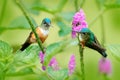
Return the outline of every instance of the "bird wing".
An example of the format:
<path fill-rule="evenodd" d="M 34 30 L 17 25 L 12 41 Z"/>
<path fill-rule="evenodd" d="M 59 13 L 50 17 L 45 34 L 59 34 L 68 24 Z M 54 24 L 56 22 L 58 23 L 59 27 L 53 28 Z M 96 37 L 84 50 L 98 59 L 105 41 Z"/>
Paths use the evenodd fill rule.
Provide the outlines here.
<path fill-rule="evenodd" d="M 94 36 L 94 40 L 97 45 L 100 45 L 99 41 L 97 40 L 96 36 Z"/>
<path fill-rule="evenodd" d="M 49 35 L 44 35 L 41 30 L 40 27 L 37 27 L 36 30 L 36 32 L 38 36 L 42 42 L 43 43 L 46 39 L 48 36 Z M 36 43 L 36 38 L 33 32 L 30 34 L 30 42 L 34 43 L 35 41 Z"/>

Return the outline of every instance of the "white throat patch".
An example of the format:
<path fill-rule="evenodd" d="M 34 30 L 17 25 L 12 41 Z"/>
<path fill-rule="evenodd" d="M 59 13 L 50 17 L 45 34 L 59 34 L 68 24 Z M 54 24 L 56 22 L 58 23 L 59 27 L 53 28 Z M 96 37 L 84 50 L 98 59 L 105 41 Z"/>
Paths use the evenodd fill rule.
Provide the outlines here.
<path fill-rule="evenodd" d="M 40 29 L 44 36 L 48 35 L 49 31 L 50 30 L 45 30 L 41 28 Z"/>
<path fill-rule="evenodd" d="M 80 41 L 83 41 L 81 34 L 79 36 Z"/>

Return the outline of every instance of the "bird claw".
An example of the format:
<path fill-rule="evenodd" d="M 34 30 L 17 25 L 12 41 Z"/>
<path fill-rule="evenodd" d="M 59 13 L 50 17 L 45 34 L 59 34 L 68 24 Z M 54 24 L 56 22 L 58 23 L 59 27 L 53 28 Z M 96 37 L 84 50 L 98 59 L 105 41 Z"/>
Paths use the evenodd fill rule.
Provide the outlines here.
<path fill-rule="evenodd" d="M 84 48 L 84 44 L 82 43 L 80 43 L 81 47 Z"/>

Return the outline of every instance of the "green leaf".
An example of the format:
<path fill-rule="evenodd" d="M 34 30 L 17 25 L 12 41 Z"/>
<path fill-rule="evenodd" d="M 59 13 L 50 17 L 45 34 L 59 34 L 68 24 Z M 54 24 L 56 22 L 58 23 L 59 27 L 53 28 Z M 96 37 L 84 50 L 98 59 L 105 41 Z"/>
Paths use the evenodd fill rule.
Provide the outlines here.
<path fill-rule="evenodd" d="M 9 44 L 0 40 L 0 59 L 4 59 L 9 58 L 7 57 L 11 55 L 13 50 Z"/>
<path fill-rule="evenodd" d="M 48 67 L 47 71 L 49 75 L 50 76 L 55 80 L 65 80 L 68 76 L 68 69 L 64 69 L 56 70 L 57 71 L 54 70 L 50 67 Z"/>
<path fill-rule="evenodd" d="M 15 56 L 14 59 L 15 63 L 17 63 L 21 65 L 24 64 L 29 63 L 33 63 L 38 59 L 38 55 L 41 49 L 40 49 L 38 45 L 32 45 L 28 47 L 28 48 L 21 52 L 22 51 L 18 51 Z"/>
<path fill-rule="evenodd" d="M 20 16 L 18 17 L 11 22 L 9 26 L 11 26 L 8 28 L 15 29 L 30 29 L 30 26 L 27 20 L 24 16 Z M 32 17 L 31 20 L 34 26 L 38 26 L 37 25 L 34 19 Z"/>
<path fill-rule="evenodd" d="M 40 11 L 32 9 L 33 6 L 36 5 L 40 5 L 41 1 L 39 0 L 34 0 L 31 5 L 30 2 L 28 5 L 28 0 L 26 3 L 24 0 L 24 4 L 28 11 L 29 12 L 33 14 L 38 16 L 40 12 Z"/>
<path fill-rule="evenodd" d="M 119 61 L 120 61 L 120 44 L 111 44 L 113 45 L 108 45 L 108 47 L 112 54 L 115 58 L 116 59 Z"/>
<path fill-rule="evenodd" d="M 49 8 L 42 4 L 37 4 L 33 5 L 31 9 L 38 11 L 44 11 L 50 13 L 54 13 L 54 9 Z"/>
<path fill-rule="evenodd" d="M 68 35 L 71 31 L 71 27 L 69 27 L 62 22 L 57 22 L 57 26 L 58 25 L 60 29 L 59 32 L 59 36 L 64 36 Z"/>
<path fill-rule="evenodd" d="M 15 69 L 14 67 L 10 69 L 6 74 L 8 76 L 21 76 L 31 74 L 33 74 L 33 70 L 31 68 L 27 67 L 18 71 L 16 67 Z M 19 67 L 18 66 L 18 68 L 19 68 Z"/>
<path fill-rule="evenodd" d="M 46 52 L 44 60 L 44 65 L 47 66 L 50 60 L 53 56 L 57 54 L 62 50 L 64 49 L 67 43 L 68 42 L 62 41 L 60 42 L 54 43 L 48 46 Z"/>
<path fill-rule="evenodd" d="M 74 13 L 75 12 L 62 12 L 64 13 L 60 13 L 60 16 L 64 18 L 66 21 L 70 22 L 72 20 Z"/>
<path fill-rule="evenodd" d="M 7 72 L 7 75 L 13 76 L 12 75 L 14 76 L 15 74 L 15 76 L 18 75 L 30 74 L 33 73 L 32 67 L 33 68 L 38 65 L 39 61 L 39 56 L 38 55 L 40 51 L 40 49 L 38 45 L 30 45 L 28 48 L 23 51 L 17 51 L 14 56 L 12 64 L 9 68 Z"/>

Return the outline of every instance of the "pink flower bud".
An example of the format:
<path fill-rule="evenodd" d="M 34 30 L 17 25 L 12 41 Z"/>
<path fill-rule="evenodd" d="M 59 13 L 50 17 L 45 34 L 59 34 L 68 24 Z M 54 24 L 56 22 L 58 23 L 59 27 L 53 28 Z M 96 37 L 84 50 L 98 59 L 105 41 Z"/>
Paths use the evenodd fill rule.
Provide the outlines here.
<path fill-rule="evenodd" d="M 55 57 L 53 57 L 50 61 L 49 66 L 53 68 L 55 70 L 59 70 L 58 62 L 57 61 Z"/>
<path fill-rule="evenodd" d="M 100 58 L 99 65 L 99 72 L 105 74 L 110 74 L 112 70 L 111 64 L 110 60 L 106 59 L 107 58 L 102 58 L 101 60 Z"/>
<path fill-rule="evenodd" d="M 74 71 L 76 66 L 75 57 L 74 55 L 71 55 L 68 66 L 69 71 L 69 75 L 72 75 Z"/>
<path fill-rule="evenodd" d="M 40 51 L 39 56 L 41 62 L 43 65 L 45 55 L 44 54 L 42 51 Z"/>

